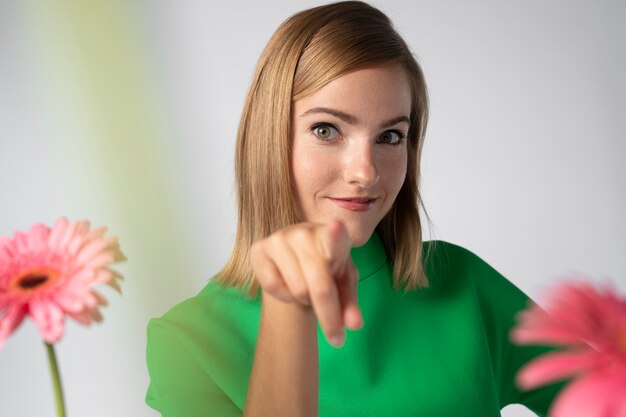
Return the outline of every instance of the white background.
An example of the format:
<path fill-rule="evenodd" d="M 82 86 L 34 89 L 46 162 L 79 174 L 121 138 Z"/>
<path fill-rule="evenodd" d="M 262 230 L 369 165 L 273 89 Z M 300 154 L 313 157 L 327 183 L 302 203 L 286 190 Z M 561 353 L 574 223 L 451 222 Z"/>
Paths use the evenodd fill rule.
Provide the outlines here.
<path fill-rule="evenodd" d="M 425 236 L 455 242 L 475 252 L 539 302 L 542 293 L 561 276 L 578 271 L 597 281 L 608 279 L 626 291 L 626 168 L 622 162 L 626 153 L 626 7 L 623 1 L 387 1 L 372 2 L 389 15 L 422 64 L 430 91 L 431 116 L 422 163 L 424 200 L 435 227 Z M 292 13 L 321 3 L 299 0 L 286 3 L 273 0 L 263 2 L 137 1 L 127 3 L 127 23 L 137 38 L 140 67 L 150 89 L 164 140 L 154 141 L 152 151 L 166 156 L 162 169 L 171 198 L 168 221 L 179 229 L 181 239 L 169 241 L 152 228 L 133 236 L 119 219 L 118 207 L 105 171 L 90 172 L 85 168 L 97 163 L 97 154 L 75 152 L 72 144 L 86 144 L 95 128 L 89 118 L 73 123 L 71 113 L 81 104 L 62 94 L 46 95 L 55 81 L 37 72 L 37 54 L 22 45 L 36 44 L 52 56 L 57 52 L 19 3 L 0 0 L 0 235 L 10 235 L 40 221 L 50 224 L 61 214 L 106 225 L 119 236 L 130 263 L 120 269 L 126 277 L 123 296 L 104 290 L 111 303 L 104 311 L 105 323 L 87 330 L 69 322 L 65 337 L 57 346 L 70 416 L 156 416 L 143 402 L 148 379 L 145 363 L 145 328 L 148 318 L 161 315 L 179 301 L 194 295 L 226 261 L 236 231 L 232 165 L 236 129 L 245 94 L 256 60 L 275 27 Z M 0 351 L 0 416 L 53 416 L 53 400 L 44 348 L 31 322 L 25 322 Z M 522 407 L 510 406 L 502 414 L 508 417 L 533 415 Z M 71 64 L 56 63 L 56 72 L 72 71 Z M 149 242 L 160 239 L 166 243 L 153 250 Z"/>

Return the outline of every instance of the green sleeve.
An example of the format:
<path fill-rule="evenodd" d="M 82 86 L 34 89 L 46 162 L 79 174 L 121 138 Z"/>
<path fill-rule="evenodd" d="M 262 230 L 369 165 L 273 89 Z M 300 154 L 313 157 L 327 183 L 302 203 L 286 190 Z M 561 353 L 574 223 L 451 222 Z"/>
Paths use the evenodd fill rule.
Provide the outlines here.
<path fill-rule="evenodd" d="M 242 412 L 214 382 L 209 374 L 203 370 L 199 363 L 185 346 L 183 341 L 177 334 L 175 326 L 162 319 L 151 319 L 148 325 L 147 348 L 147 363 L 150 379 L 150 383 L 146 396 L 146 403 L 151 407 L 160 412 L 163 417 L 241 417 Z"/>
<path fill-rule="evenodd" d="M 564 382 L 548 385 L 532 390 L 524 391 L 517 387 L 515 380 L 516 375 L 521 367 L 536 357 L 555 349 L 547 346 L 521 346 L 513 344 L 509 338 L 510 331 L 516 324 L 516 314 L 527 307 L 532 300 L 521 290 L 476 255 L 468 251 L 470 261 L 474 266 L 474 280 L 484 319 L 494 375 L 498 389 L 499 402 L 501 409 L 510 404 L 522 404 L 539 416 L 545 417 L 555 397 L 563 386 Z"/>

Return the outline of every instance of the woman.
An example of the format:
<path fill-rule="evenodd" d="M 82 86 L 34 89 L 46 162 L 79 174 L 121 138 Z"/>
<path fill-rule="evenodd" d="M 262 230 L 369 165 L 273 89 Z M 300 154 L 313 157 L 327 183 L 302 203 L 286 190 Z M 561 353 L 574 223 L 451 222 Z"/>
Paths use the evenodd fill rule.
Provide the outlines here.
<path fill-rule="evenodd" d="M 151 382 L 145 401 L 166 416 L 497 416 L 506 404 L 522 403 L 543 416 L 560 385 L 523 393 L 513 383 L 518 367 L 546 349 L 512 346 L 507 337 L 517 311 L 525 307 L 529 298 L 473 253 L 447 242 L 423 242 L 419 212 L 419 163 L 428 113 L 426 88 L 420 67 L 384 13 L 362 2 L 343 2 L 302 11 L 285 21 L 270 40 L 259 61 L 243 111 L 238 134 L 236 168 L 239 213 L 235 248 L 225 268 L 197 295 L 149 322 L 147 359 Z"/>

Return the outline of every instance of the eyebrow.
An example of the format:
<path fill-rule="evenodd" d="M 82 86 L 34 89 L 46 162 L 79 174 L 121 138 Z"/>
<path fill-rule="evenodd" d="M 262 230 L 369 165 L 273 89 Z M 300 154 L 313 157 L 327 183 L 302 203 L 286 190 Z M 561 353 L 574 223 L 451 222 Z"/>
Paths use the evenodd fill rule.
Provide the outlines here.
<path fill-rule="evenodd" d="M 301 114 L 300 117 L 308 116 L 314 114 L 329 114 L 340 119 L 345 122 L 354 125 L 360 123 L 357 117 L 341 111 L 334 109 L 326 107 L 314 107 Z M 387 127 L 392 126 L 399 123 L 404 122 L 410 125 L 410 119 L 406 116 L 400 116 L 395 118 L 390 119 L 381 123 L 381 127 Z"/>

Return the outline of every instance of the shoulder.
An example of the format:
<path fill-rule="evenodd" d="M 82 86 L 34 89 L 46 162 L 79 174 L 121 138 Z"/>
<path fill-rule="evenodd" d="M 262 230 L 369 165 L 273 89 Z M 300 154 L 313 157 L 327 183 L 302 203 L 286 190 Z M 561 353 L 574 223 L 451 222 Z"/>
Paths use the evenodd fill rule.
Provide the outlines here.
<path fill-rule="evenodd" d="M 234 288 L 225 286 L 213 276 L 196 295 L 179 303 L 174 306 L 161 317 L 165 319 L 176 320 L 180 318 L 186 318 L 190 314 L 216 314 L 225 309 L 230 310 L 238 306 L 243 306 L 258 301 L 258 297 L 254 299 L 248 298 L 245 293 Z"/>
<path fill-rule="evenodd" d="M 424 266 L 428 277 L 432 279 L 433 286 L 449 286 L 464 281 L 471 284 L 474 288 L 479 299 L 484 304 L 490 304 L 496 309 L 511 309 L 518 310 L 526 305 L 528 298 L 518 287 L 478 254 L 464 247 L 450 242 L 439 240 L 424 241 L 423 251 Z"/>
<path fill-rule="evenodd" d="M 241 325 L 245 325 L 247 321 L 252 320 L 259 308 L 259 298 L 250 299 L 243 293 L 233 288 L 224 286 L 212 278 L 202 289 L 198 294 L 175 305 L 160 317 L 152 318 L 148 323 L 148 331 L 158 331 L 171 337 L 175 337 L 179 339 L 198 341 L 198 338 L 209 337 L 227 329 L 231 323 L 237 322 Z M 251 318 L 246 320 L 246 316 Z"/>
<path fill-rule="evenodd" d="M 489 264 L 475 253 L 465 247 L 446 241 L 438 240 L 423 241 L 422 254 L 424 269 L 432 284 L 436 286 L 443 285 L 449 285 L 456 281 L 463 279 L 470 279 L 478 276 L 491 275 L 494 270 Z"/>
<path fill-rule="evenodd" d="M 474 268 L 487 265 L 487 263 L 475 253 L 464 247 L 447 241 L 439 240 L 431 240 L 423 242 L 423 254 L 424 264 L 428 267 L 437 268 L 448 267 L 457 269 L 462 268 Z"/>
<path fill-rule="evenodd" d="M 224 390 L 230 386 L 232 379 L 228 372 L 236 369 L 232 363 L 241 363 L 240 357 L 233 359 L 232 353 L 239 347 L 237 330 L 229 318 L 237 308 L 236 303 L 241 302 L 236 295 L 217 285 L 211 279 L 197 295 L 178 303 L 161 316 L 150 320 L 147 327 L 146 360 L 150 381 L 145 400 L 148 405 L 165 415 L 199 415 L 210 410 L 220 415 L 237 415 L 240 410 Z M 229 308 L 229 302 L 234 302 L 235 307 Z"/>
<path fill-rule="evenodd" d="M 516 323 L 516 315 L 534 301 L 530 297 L 480 256 L 464 247 L 443 241 L 426 241 L 424 245 L 424 265 L 434 279 L 439 292 L 448 296 L 452 294 L 462 294 L 472 300 L 480 317 L 482 327 L 490 358 L 501 407 L 515 403 L 522 403 L 540 415 L 546 415 L 551 402 L 562 385 L 558 383 L 539 389 L 521 393 L 514 381 L 521 366 L 542 354 L 553 350 L 544 346 L 516 346 L 509 339 L 509 333 Z M 463 313 L 466 319 L 468 310 Z"/>

